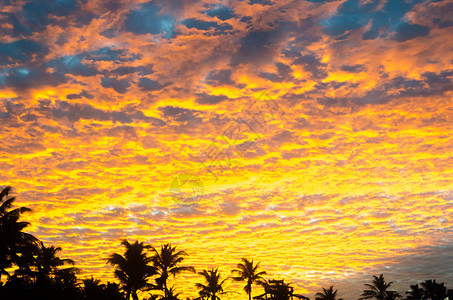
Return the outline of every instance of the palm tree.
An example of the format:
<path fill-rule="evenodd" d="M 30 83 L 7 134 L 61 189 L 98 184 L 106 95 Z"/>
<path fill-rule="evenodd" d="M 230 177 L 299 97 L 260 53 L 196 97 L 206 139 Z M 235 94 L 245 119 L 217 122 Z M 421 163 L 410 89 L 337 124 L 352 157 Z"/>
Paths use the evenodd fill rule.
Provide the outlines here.
<path fill-rule="evenodd" d="M 80 295 L 81 291 L 80 284 L 78 281 L 76 274 L 79 273 L 79 269 L 72 267 L 68 268 L 55 270 L 55 275 L 53 279 L 53 285 L 57 291 L 60 291 L 59 296 L 60 298 L 69 299 L 67 300 L 74 299 L 80 299 L 79 295 Z"/>
<path fill-rule="evenodd" d="M 232 272 L 238 275 L 234 277 L 233 276 L 233 280 L 238 281 L 246 281 L 246 285 L 244 286 L 244 290 L 248 295 L 250 300 L 251 300 L 252 284 L 258 284 L 262 279 L 262 275 L 264 275 L 267 273 L 264 271 L 257 272 L 259 267 L 259 263 L 253 264 L 253 258 L 250 262 L 247 258 L 242 258 L 242 263 L 237 264 L 237 269 L 233 269 Z"/>
<path fill-rule="evenodd" d="M 337 290 L 333 291 L 333 286 L 330 286 L 329 289 L 322 288 L 324 292 L 320 293 L 316 293 L 315 296 L 315 300 L 342 300 L 344 299 L 340 298 L 337 299 Z"/>
<path fill-rule="evenodd" d="M 394 291 L 388 291 L 386 296 L 386 300 L 392 300 L 401 299 L 402 297 L 398 292 Z"/>
<path fill-rule="evenodd" d="M 2 275 L 10 277 L 10 273 L 6 270 L 14 265 L 21 267 L 24 267 L 24 259 L 22 256 L 28 252 L 30 252 L 32 247 L 37 240 L 33 235 L 21 231 L 28 226 L 29 222 L 18 221 L 20 217 L 23 213 L 31 211 L 29 208 L 23 207 L 18 208 L 8 211 L 12 206 L 16 197 L 12 197 L 4 200 L 3 198 L 8 196 L 8 195 L 12 187 L 6 186 L 0 193 L 0 242 L 0 280 Z"/>
<path fill-rule="evenodd" d="M 424 298 L 424 290 L 420 288 L 418 284 L 414 284 L 416 285 L 410 285 L 411 290 L 407 291 L 406 292 L 407 296 L 406 299 L 409 300 L 423 300 Z"/>
<path fill-rule="evenodd" d="M 154 266 L 148 265 L 152 262 L 152 258 L 147 256 L 145 250 L 152 247 L 136 240 L 135 244 L 130 244 L 126 239 L 121 242 L 126 248 L 124 256 L 116 253 L 112 254 L 107 260 L 107 263 L 115 267 L 114 275 L 121 281 L 127 294 L 125 299 L 129 300 L 131 295 L 134 300 L 138 300 L 137 291 L 143 289 L 153 286 L 147 282 L 150 277 L 157 274 L 157 270 Z"/>
<path fill-rule="evenodd" d="M 204 270 L 198 273 L 199 275 L 203 276 L 206 284 L 196 283 L 196 287 L 200 289 L 199 293 L 200 297 L 205 298 L 205 297 L 211 300 L 220 300 L 220 297 L 217 295 L 225 294 L 223 289 L 223 285 L 227 279 L 220 280 L 220 273 L 217 267 L 216 269 Z"/>
<path fill-rule="evenodd" d="M 23 278 L 34 279 L 34 283 L 35 293 L 43 297 L 47 296 L 51 298 L 54 297 L 64 298 L 68 300 L 78 298 L 81 292 L 80 285 L 76 275 L 79 271 L 77 268 L 73 267 L 74 261 L 67 259 L 61 259 L 58 255 L 62 248 L 52 246 L 46 247 L 43 242 L 39 241 L 30 256 L 26 258 L 29 262 L 29 266 L 26 268 L 21 268 L 14 273 L 25 276 Z M 36 298 L 40 298 L 38 295 Z"/>
<path fill-rule="evenodd" d="M 125 297 L 124 293 L 121 289 L 119 284 L 111 282 L 107 282 L 107 286 L 106 284 L 104 291 L 105 297 L 106 300 L 121 300 L 125 299 Z"/>
<path fill-rule="evenodd" d="M 383 274 L 380 274 L 379 277 L 373 275 L 373 279 L 372 284 L 366 284 L 364 285 L 370 289 L 368 289 L 363 291 L 363 292 L 361 296 L 363 297 L 359 299 L 366 299 L 375 298 L 378 300 L 385 300 L 394 299 L 398 297 L 400 297 L 399 294 L 393 291 L 388 291 L 388 289 L 391 285 L 394 282 L 389 282 L 387 283 L 384 278 Z"/>
<path fill-rule="evenodd" d="M 68 265 L 74 265 L 74 261 L 70 259 L 62 259 L 57 256 L 57 253 L 61 251 L 61 247 L 56 247 L 52 246 L 46 247 L 41 240 L 39 241 L 35 253 L 34 257 L 33 266 L 36 271 L 31 271 L 35 275 L 34 277 L 38 280 L 44 280 L 49 279 L 52 275 L 56 275 L 59 273 L 65 272 L 65 270 L 70 273 L 74 271 L 75 274 L 78 271 L 73 267 L 69 267 L 68 269 L 60 269 L 61 266 Z"/>
<path fill-rule="evenodd" d="M 84 299 L 89 300 L 100 298 L 100 295 L 102 295 L 105 287 L 105 285 L 102 285 L 99 279 L 94 279 L 92 275 L 91 278 L 82 280 L 83 284 L 83 289 Z"/>
<path fill-rule="evenodd" d="M 155 254 L 152 259 L 154 266 L 155 266 L 160 277 L 155 280 L 159 288 L 164 290 L 165 299 L 169 296 L 169 290 L 167 286 L 167 281 L 169 274 L 175 276 L 180 273 L 184 271 L 188 271 L 195 272 L 195 268 L 188 266 L 177 266 L 184 260 L 184 256 L 187 255 L 185 251 L 177 251 L 175 245 L 173 248 L 171 244 L 168 243 L 160 246 L 162 247 L 158 251 L 155 247 L 151 247 Z"/>
<path fill-rule="evenodd" d="M 272 280 L 274 279 L 267 280 L 263 279 L 259 284 L 263 286 L 266 294 L 270 294 L 272 299 L 283 300 L 289 300 L 292 296 L 293 292 L 293 288 L 290 283 L 285 283 L 284 280 Z"/>
<path fill-rule="evenodd" d="M 424 291 L 424 299 L 439 300 L 444 300 L 447 295 L 447 291 L 445 286 L 444 283 L 438 283 L 434 280 L 425 280 L 425 282 L 422 282 L 421 285 Z"/>
<path fill-rule="evenodd" d="M 175 291 L 174 287 L 173 287 L 168 290 L 168 295 L 165 297 L 161 298 L 161 300 L 179 300 L 179 298 L 178 298 L 180 294 Z"/>
<path fill-rule="evenodd" d="M 84 300 L 124 300 L 124 294 L 120 291 L 120 287 L 118 284 L 109 282 L 107 284 L 102 284 L 99 279 L 94 279 L 92 276 L 91 278 L 82 280 L 84 286 L 83 290 Z"/>

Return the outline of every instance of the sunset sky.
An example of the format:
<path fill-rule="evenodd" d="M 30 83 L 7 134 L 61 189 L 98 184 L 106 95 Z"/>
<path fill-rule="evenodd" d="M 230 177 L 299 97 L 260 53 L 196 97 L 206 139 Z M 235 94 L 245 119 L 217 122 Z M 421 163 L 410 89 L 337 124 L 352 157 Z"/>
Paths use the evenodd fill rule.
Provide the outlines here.
<path fill-rule="evenodd" d="M 0 186 L 11 185 L 18 204 L 34 210 L 23 217 L 32 224 L 26 229 L 47 243 L 63 247 L 61 257 L 74 259 L 83 279 L 92 275 L 105 281 L 113 279 L 113 268 L 104 261 L 109 254 L 123 251 L 119 241 L 125 238 L 157 245 L 169 241 L 189 253 L 185 262 L 199 270 L 218 266 L 225 277 L 242 257 L 255 258 L 270 277 L 292 282 L 296 292 L 310 296 L 333 283 L 343 299 L 356 299 L 372 275 L 384 274 L 402 294 L 411 284 L 433 278 L 453 289 L 453 1 L 378 0 L 312 1 L 266 0 L 218 1 L 50 0 L 16 1 L 0 0 Z M 194 283 L 202 279 L 197 274 L 186 274 L 173 281 L 176 290 L 189 297 L 198 295 Z M 242 285 L 228 283 L 227 290 L 241 290 Z M 224 299 L 246 299 L 242 293 Z"/>

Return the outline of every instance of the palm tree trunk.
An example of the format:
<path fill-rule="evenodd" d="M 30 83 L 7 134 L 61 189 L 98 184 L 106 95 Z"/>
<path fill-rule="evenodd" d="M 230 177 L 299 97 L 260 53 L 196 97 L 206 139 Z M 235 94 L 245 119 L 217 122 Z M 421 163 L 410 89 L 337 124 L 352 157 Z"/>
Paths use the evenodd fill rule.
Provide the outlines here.
<path fill-rule="evenodd" d="M 164 290 L 165 298 L 168 299 L 168 292 L 166 280 L 164 282 Z"/>
<path fill-rule="evenodd" d="M 249 300 L 251 300 L 251 289 L 249 293 L 248 292 Z"/>
<path fill-rule="evenodd" d="M 132 296 L 133 300 L 139 300 L 137 294 L 136 290 L 135 289 L 132 293 Z"/>

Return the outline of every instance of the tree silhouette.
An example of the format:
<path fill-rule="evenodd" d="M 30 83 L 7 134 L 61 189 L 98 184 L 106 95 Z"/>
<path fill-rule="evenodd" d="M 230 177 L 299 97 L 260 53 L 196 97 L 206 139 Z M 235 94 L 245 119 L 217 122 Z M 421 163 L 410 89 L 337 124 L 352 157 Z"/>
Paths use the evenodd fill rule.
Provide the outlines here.
<path fill-rule="evenodd" d="M 260 283 L 262 279 L 262 275 L 264 275 L 267 273 L 264 271 L 257 272 L 259 267 L 259 263 L 253 264 L 253 258 L 250 262 L 247 258 L 242 258 L 242 263 L 237 264 L 237 269 L 233 269 L 232 272 L 238 276 L 232 277 L 234 281 L 246 281 L 246 285 L 244 287 L 244 291 L 248 294 L 249 300 L 251 300 L 252 284 Z"/>
<path fill-rule="evenodd" d="M 174 287 L 173 287 L 169 289 L 168 292 L 167 296 L 165 296 L 159 299 L 164 300 L 179 300 L 179 298 L 178 298 L 180 294 L 175 291 Z"/>
<path fill-rule="evenodd" d="M 14 265 L 21 267 L 23 267 L 24 262 L 23 255 L 31 251 L 31 248 L 37 240 L 33 235 L 23 232 L 23 229 L 27 227 L 30 223 L 18 220 L 23 213 L 31 211 L 30 208 L 22 207 L 11 210 L 8 210 L 12 207 L 15 197 L 8 198 L 4 200 L 8 195 L 12 187 L 6 186 L 0 193 L 0 242 L 0 279 L 3 274 L 10 278 L 10 273 L 6 270 Z"/>
<path fill-rule="evenodd" d="M 71 267 L 70 268 L 60 269 L 55 269 L 55 275 L 53 279 L 53 289 L 56 289 L 57 298 L 64 299 L 80 299 L 81 288 L 76 275 L 79 271 L 78 269 Z"/>
<path fill-rule="evenodd" d="M 272 280 L 262 280 L 260 284 L 263 285 L 266 294 L 270 294 L 271 295 L 271 299 L 280 300 L 289 300 L 293 292 L 293 288 L 290 283 L 285 283 L 284 280 L 274 280 L 270 279 Z"/>
<path fill-rule="evenodd" d="M 125 299 L 129 300 L 131 295 L 134 300 L 138 300 L 137 291 L 143 289 L 152 287 L 152 285 L 147 282 L 150 277 L 157 274 L 157 270 L 154 266 L 150 265 L 152 258 L 147 256 L 145 250 L 152 247 L 141 242 L 140 244 L 137 240 L 134 244 L 130 244 L 125 238 L 121 244 L 125 246 L 126 250 L 125 251 L 124 256 L 116 253 L 112 254 L 107 260 L 107 263 L 115 267 L 114 274 L 120 281 L 127 294 Z"/>
<path fill-rule="evenodd" d="M 225 294 L 223 287 L 223 285 L 228 278 L 221 280 L 220 273 L 217 267 L 216 269 L 204 270 L 198 273 L 200 275 L 204 277 L 205 284 L 201 283 L 196 283 L 196 287 L 200 289 L 199 294 L 204 300 L 205 297 L 211 300 L 220 300 L 220 297 L 217 295 Z"/>
<path fill-rule="evenodd" d="M 108 282 L 107 285 L 101 283 L 99 279 L 94 279 L 92 276 L 91 278 L 82 280 L 84 286 L 83 288 L 84 300 L 124 300 L 124 294 L 120 290 L 119 284 Z"/>
<path fill-rule="evenodd" d="M 386 296 L 386 300 L 392 300 L 401 299 L 402 297 L 398 292 L 394 291 L 388 291 Z"/>
<path fill-rule="evenodd" d="M 421 285 L 424 291 L 424 299 L 439 300 L 444 300 L 447 295 L 447 290 L 444 284 L 445 283 L 438 283 L 434 280 L 425 280 L 425 282 L 422 282 Z"/>
<path fill-rule="evenodd" d="M 389 300 L 394 299 L 399 297 L 401 296 L 397 293 L 393 291 L 388 291 L 388 289 L 391 285 L 394 282 L 389 282 L 387 283 L 384 278 L 383 274 L 380 274 L 379 277 L 378 277 L 374 275 L 373 276 L 372 284 L 366 284 L 364 285 L 370 289 L 368 289 L 363 291 L 363 292 L 361 296 L 363 297 L 359 299 L 364 299 L 375 298 L 378 300 Z"/>
<path fill-rule="evenodd" d="M 36 280 L 48 280 L 54 276 L 71 276 L 65 273 L 69 273 L 73 272 L 74 274 L 78 271 L 74 267 L 70 267 L 66 269 L 61 269 L 62 266 L 67 265 L 74 265 L 74 261 L 70 259 L 61 259 L 56 255 L 62 250 L 61 247 L 56 247 L 52 246 L 46 247 L 40 240 L 33 256 L 33 265 L 34 271 L 32 271 L 32 276 L 36 278 Z"/>
<path fill-rule="evenodd" d="M 121 300 L 125 299 L 125 295 L 124 294 L 121 290 L 119 284 L 111 282 L 107 282 L 107 284 L 104 288 L 104 292 L 105 298 L 107 300 Z"/>
<path fill-rule="evenodd" d="M 409 300 L 423 300 L 424 298 L 424 293 L 423 289 L 420 288 L 418 284 L 414 284 L 416 285 L 410 285 L 410 290 L 408 291 L 406 291 L 407 296 L 406 299 Z"/>
<path fill-rule="evenodd" d="M 104 288 L 99 279 L 94 279 L 92 275 L 91 278 L 82 280 L 84 286 L 83 289 L 84 296 L 86 300 L 93 300 L 101 298 L 104 290 Z"/>
<path fill-rule="evenodd" d="M 337 290 L 333 291 L 333 286 L 331 286 L 327 289 L 323 288 L 323 292 L 315 294 L 315 300 L 342 300 L 344 299 L 340 298 L 337 299 Z"/>
<path fill-rule="evenodd" d="M 169 297 L 169 291 L 167 285 L 167 281 L 169 274 L 175 276 L 180 273 L 184 271 L 188 271 L 195 272 L 195 268 L 188 266 L 177 266 L 184 260 L 184 256 L 187 255 L 184 251 L 177 251 L 176 246 L 172 247 L 172 245 L 168 243 L 160 246 L 162 247 L 159 250 L 153 247 L 152 248 L 155 254 L 152 258 L 153 263 L 156 268 L 158 273 L 160 277 L 156 279 L 157 286 L 164 290 L 165 297 Z"/>

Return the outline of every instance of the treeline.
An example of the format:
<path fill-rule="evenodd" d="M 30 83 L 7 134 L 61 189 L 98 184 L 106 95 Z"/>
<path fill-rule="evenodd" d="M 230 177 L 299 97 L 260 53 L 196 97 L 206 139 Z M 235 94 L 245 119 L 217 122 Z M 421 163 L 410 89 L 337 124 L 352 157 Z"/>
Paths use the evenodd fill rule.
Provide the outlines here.
<path fill-rule="evenodd" d="M 31 300 L 110 300 L 139 299 L 138 294 L 145 295 L 142 300 L 181 300 L 180 294 L 173 286 L 169 286 L 169 277 L 174 277 L 184 272 L 196 273 L 194 266 L 182 266 L 186 253 L 169 244 L 165 244 L 157 248 L 138 241 L 131 243 L 125 239 L 122 243 L 124 250 L 123 254 L 114 253 L 104 259 L 111 265 L 117 281 L 104 284 L 97 278 L 81 279 L 77 277 L 80 272 L 74 265 L 74 260 L 59 258 L 60 247 L 48 246 L 34 236 L 23 231 L 30 223 L 19 220 L 22 214 L 31 211 L 25 207 L 13 208 L 14 197 L 8 197 L 11 187 L 6 187 L 0 193 L 0 299 Z M 266 272 L 261 270 L 259 264 L 244 257 L 228 277 L 222 276 L 218 268 L 199 271 L 200 282 L 195 284 L 199 296 L 193 300 L 219 300 L 228 293 L 239 299 L 239 292 L 225 290 L 225 282 L 229 280 L 244 283 L 243 290 L 251 300 L 252 288 L 259 286 L 263 294 L 253 298 L 281 300 L 298 299 L 309 300 L 305 296 L 295 293 L 292 286 L 283 280 L 265 279 Z M 386 282 L 382 274 L 373 278 L 371 283 L 367 283 L 360 299 L 393 300 L 397 299 L 416 300 L 444 300 L 449 295 L 444 283 L 438 283 L 434 280 L 428 280 L 411 286 L 404 296 L 391 289 L 392 282 Z M 337 296 L 337 290 L 330 286 L 315 294 L 315 300 L 343 300 Z"/>

